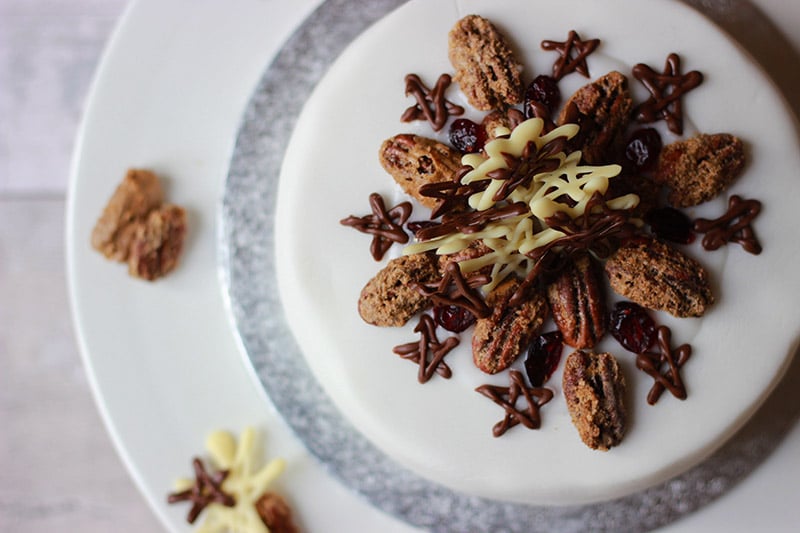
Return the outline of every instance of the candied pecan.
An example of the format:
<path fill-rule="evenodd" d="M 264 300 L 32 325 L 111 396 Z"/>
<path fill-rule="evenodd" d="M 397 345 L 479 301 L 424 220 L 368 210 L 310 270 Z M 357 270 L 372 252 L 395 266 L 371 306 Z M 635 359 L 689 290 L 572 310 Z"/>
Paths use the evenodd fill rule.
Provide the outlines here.
<path fill-rule="evenodd" d="M 628 87 L 628 80 L 623 74 L 613 71 L 580 89 L 570 97 L 561 112 L 558 121 L 559 125 L 571 123 L 580 125 L 580 132 L 569 142 L 572 149 L 582 151 L 583 160 L 590 164 L 602 164 L 610 162 L 623 145 L 626 128 L 630 121 L 633 102 Z"/>
<path fill-rule="evenodd" d="M 562 384 L 564 394 L 573 424 L 576 428 L 583 442 L 590 448 L 606 451 L 620 443 L 626 431 L 627 417 L 624 401 L 626 382 L 616 359 L 609 353 L 591 353 L 578 350 L 569 355 L 565 363 Z"/>
<path fill-rule="evenodd" d="M 136 232 L 137 223 L 145 219 L 148 213 L 163 203 L 164 195 L 158 176 L 149 170 L 135 169 L 130 169 L 113 194 L 96 223 L 92 232 L 91 239 L 92 246 L 110 259 L 123 262 L 128 259 L 131 242 Z"/>
<path fill-rule="evenodd" d="M 605 335 L 606 313 L 604 298 L 595 263 L 587 253 L 569 262 L 561 271 L 557 277 L 547 288 L 547 295 L 553 318 L 561 333 L 565 343 L 575 348 L 591 348 Z"/>
<path fill-rule="evenodd" d="M 480 110 L 503 109 L 522 102 L 524 89 L 521 78 L 522 64 L 516 58 L 507 40 L 488 19 L 475 15 L 468 15 L 459 20 L 449 32 L 449 58 L 456 71 L 454 78 L 472 106 Z"/>
<path fill-rule="evenodd" d="M 269 530 L 270 533 L 297 533 L 299 530 L 293 520 L 291 509 L 283 497 L 276 493 L 272 492 L 265 492 L 255 503 L 255 508 L 258 515 Z"/>
<path fill-rule="evenodd" d="M 179 206 L 167 204 L 151 211 L 146 219 L 136 224 L 136 229 L 130 245 L 130 253 L 128 259 L 129 273 L 133 276 L 152 281 L 167 274 L 177 266 L 182 250 L 187 228 L 185 210 Z"/>
<path fill-rule="evenodd" d="M 404 191 L 415 198 L 423 205 L 432 209 L 437 205 L 437 199 L 421 195 L 420 189 L 425 184 L 453 181 L 454 177 L 461 167 L 461 154 L 444 144 L 429 138 L 411 134 L 399 134 L 383 142 L 379 151 L 379 160 L 384 169 L 391 175 Z"/>
<path fill-rule="evenodd" d="M 374 277 L 362 289 L 358 304 L 358 311 L 363 320 L 371 325 L 398 327 L 404 325 L 413 315 L 431 305 L 429 298 L 421 295 L 414 287 L 414 283 L 435 283 L 440 278 L 435 257 L 428 254 L 414 254 L 393 259 Z"/>
<path fill-rule="evenodd" d="M 614 291 L 636 303 L 648 308 L 666 311 L 676 317 L 701 317 L 714 300 L 707 271 L 698 262 L 672 247 L 654 239 L 641 239 L 619 248 L 606 262 L 605 271 L 609 279 L 610 285 Z"/>
<path fill-rule="evenodd" d="M 494 374 L 503 370 L 511 365 L 542 327 L 547 313 L 547 304 L 543 294 L 534 291 L 526 301 L 517 306 L 509 306 L 509 299 L 516 292 L 519 282 L 514 279 L 508 279 L 499 285 L 487 295 L 486 302 L 492 310 L 491 315 L 476 322 L 472 340 L 473 358 L 475 365 L 484 372 Z"/>
<path fill-rule="evenodd" d="M 713 198 L 726 189 L 731 182 L 740 174 L 745 164 L 744 146 L 741 140 L 730 134 L 721 133 L 717 134 L 700 134 L 691 138 L 669 144 L 662 149 L 654 176 L 654 181 L 667 185 L 671 190 L 668 200 L 671 205 L 677 207 L 687 207 L 697 205 Z"/>

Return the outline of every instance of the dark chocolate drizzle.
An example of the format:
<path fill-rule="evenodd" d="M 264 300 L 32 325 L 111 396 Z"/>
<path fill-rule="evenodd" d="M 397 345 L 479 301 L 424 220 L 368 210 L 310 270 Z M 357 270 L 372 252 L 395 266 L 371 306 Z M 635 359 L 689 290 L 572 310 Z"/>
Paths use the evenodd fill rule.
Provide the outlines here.
<path fill-rule="evenodd" d="M 508 430 L 520 424 L 530 429 L 538 429 L 541 425 L 540 407 L 552 399 L 553 393 L 550 389 L 539 387 L 531 387 L 527 386 L 520 371 L 512 369 L 509 374 L 510 387 L 503 387 L 487 384 L 479 386 L 475 390 L 490 399 L 505 410 L 505 417 L 493 426 L 493 433 L 494 437 L 500 437 Z M 527 403 L 527 408 L 518 410 L 515 405 L 520 395 L 524 397 Z"/>
<path fill-rule="evenodd" d="M 498 202 L 504 200 L 518 187 L 529 187 L 535 175 L 545 172 L 551 172 L 559 168 L 561 160 L 556 156 L 567 148 L 567 137 L 559 136 L 545 144 L 539 149 L 534 141 L 529 141 L 519 157 L 503 152 L 502 155 L 508 168 L 500 168 L 487 173 L 487 177 L 492 179 L 503 180 L 503 184 L 492 197 L 493 201 Z"/>
<path fill-rule="evenodd" d="M 221 486 L 230 471 L 224 470 L 209 474 L 199 458 L 194 458 L 192 463 L 195 474 L 195 481 L 193 486 L 186 490 L 169 494 L 166 501 L 170 504 L 186 501 L 191 501 L 192 505 L 186 519 L 189 524 L 193 524 L 200 514 L 209 504 L 216 503 L 232 508 L 236 504 L 234 497 L 222 490 Z"/>
<path fill-rule="evenodd" d="M 756 236 L 751 224 L 760 212 L 762 205 L 760 201 L 754 199 L 744 200 L 736 194 L 730 197 L 728 211 L 717 219 L 709 219 L 699 218 L 694 221 L 694 231 L 705 234 L 701 244 L 706 250 L 713 251 L 730 242 L 735 242 L 741 245 L 745 251 L 755 255 L 761 254 L 762 247 Z"/>
<path fill-rule="evenodd" d="M 411 202 L 403 202 L 387 211 L 383 198 L 377 192 L 369 195 L 369 201 L 373 214 L 359 217 L 352 215 L 339 221 L 343 225 L 352 227 L 361 232 L 373 235 L 370 250 L 372 256 L 376 261 L 380 261 L 394 242 L 402 244 L 408 242 L 409 238 L 402 226 L 408 219 L 412 210 Z"/>
<path fill-rule="evenodd" d="M 673 52 L 667 58 L 663 72 L 658 74 L 648 65 L 641 63 L 634 66 L 632 72 L 633 76 L 643 84 L 651 94 L 650 98 L 636 108 L 635 114 L 638 121 L 648 123 L 661 119 L 665 120 L 671 132 L 681 135 L 683 131 L 682 96 L 702 83 L 703 75 L 698 71 L 691 71 L 686 74 L 681 74 L 680 63 L 680 57 Z"/>
<path fill-rule="evenodd" d="M 562 42 L 547 40 L 542 41 L 541 46 L 543 50 L 559 52 L 560 56 L 555 62 L 553 66 L 553 77 L 557 82 L 566 75 L 576 71 L 585 77 L 590 77 L 586 59 L 600 44 L 600 39 L 591 39 L 584 42 L 575 30 L 571 30 L 566 41 Z"/>
<path fill-rule="evenodd" d="M 447 338 L 444 342 L 440 342 L 436 334 L 436 325 L 431 315 L 423 314 L 413 332 L 421 334 L 419 341 L 398 345 L 393 348 L 394 353 L 419 365 L 417 380 L 422 384 L 430 380 L 435 372 L 445 379 L 449 379 L 452 375 L 451 368 L 443 361 L 446 355 L 460 343 L 458 337 L 452 336 Z"/>
<path fill-rule="evenodd" d="M 435 305 L 454 305 L 466 309 L 478 318 L 485 318 L 491 314 L 491 309 L 485 302 L 477 288 L 489 282 L 491 278 L 482 274 L 471 275 L 468 279 L 465 279 L 458 264 L 454 262 L 448 262 L 442 279 L 437 284 L 428 284 L 414 283 L 414 288 L 422 295 L 432 300 Z"/>
<path fill-rule="evenodd" d="M 440 75 L 433 89 L 429 89 L 416 74 L 411 73 L 405 76 L 405 96 L 413 95 L 417 102 L 405 110 L 401 117 L 401 122 L 408 122 L 418 120 L 427 120 L 431 125 L 434 131 L 438 131 L 442 129 L 450 116 L 458 116 L 464 114 L 464 108 L 445 99 L 445 92 L 451 83 L 451 76 L 445 73 Z"/>
<path fill-rule="evenodd" d="M 688 396 L 679 370 L 690 358 L 692 351 L 690 344 L 683 344 L 673 351 L 671 347 L 671 330 L 666 326 L 659 326 L 657 332 L 657 340 L 659 352 L 648 352 L 637 355 L 636 362 L 637 367 L 652 377 L 655 381 L 647 397 L 647 402 L 654 406 L 666 388 L 675 397 L 682 400 Z"/>
<path fill-rule="evenodd" d="M 437 204 L 431 213 L 431 220 L 455 211 L 462 211 L 467 208 L 469 197 L 476 193 L 481 192 L 487 188 L 490 182 L 489 180 L 480 180 L 474 181 L 468 184 L 462 184 L 461 179 L 474 168 L 468 165 L 463 165 L 456 173 L 452 181 L 427 183 L 420 187 L 419 192 L 423 196 L 437 199 Z"/>

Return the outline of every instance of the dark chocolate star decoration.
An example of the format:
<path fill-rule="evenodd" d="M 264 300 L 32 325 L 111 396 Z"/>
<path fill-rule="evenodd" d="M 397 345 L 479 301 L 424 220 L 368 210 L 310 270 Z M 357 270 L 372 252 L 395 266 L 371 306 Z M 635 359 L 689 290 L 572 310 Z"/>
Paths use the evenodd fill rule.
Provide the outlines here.
<path fill-rule="evenodd" d="M 505 417 L 493 426 L 493 433 L 494 437 L 500 437 L 509 429 L 519 424 L 531 429 L 538 429 L 541 425 L 540 407 L 552 399 L 553 393 L 550 389 L 538 387 L 528 387 L 524 381 L 524 377 L 520 371 L 512 369 L 509 374 L 510 380 L 510 387 L 503 387 L 487 384 L 479 386 L 475 390 L 490 399 L 505 410 Z M 520 396 L 524 397 L 527 403 L 527 407 L 518 410 L 516 406 L 517 400 Z"/>
<path fill-rule="evenodd" d="M 565 150 L 567 143 L 567 137 L 560 136 L 545 144 L 539 149 L 534 141 L 529 141 L 526 145 L 519 157 L 503 152 L 502 155 L 506 164 L 506 168 L 500 168 L 487 173 L 487 177 L 492 179 L 503 180 L 503 183 L 491 199 L 496 202 L 504 200 L 518 187 L 529 187 L 535 175 L 545 172 L 551 172 L 560 167 L 562 161 L 556 156 Z"/>
<path fill-rule="evenodd" d="M 680 374 L 680 370 L 690 357 L 692 352 L 690 344 L 683 344 L 673 351 L 671 345 L 671 330 L 665 326 L 660 326 L 657 331 L 657 337 L 659 352 L 648 352 L 637 355 L 636 362 L 637 367 L 656 380 L 647 397 L 647 401 L 651 406 L 656 403 L 665 389 L 670 391 L 675 397 L 682 400 L 688 396 Z"/>
<path fill-rule="evenodd" d="M 475 287 L 488 283 L 489 277 L 481 274 L 471 275 L 467 281 L 463 275 L 459 266 L 456 262 L 449 262 L 445 268 L 445 272 L 441 280 L 435 284 L 426 284 L 414 283 L 414 288 L 422 295 L 431 299 L 435 305 L 454 305 L 466 309 L 478 318 L 484 318 L 491 314 L 491 310 Z"/>
<path fill-rule="evenodd" d="M 382 196 L 373 192 L 369 197 L 369 201 L 373 214 L 360 217 L 352 215 L 340 221 L 342 225 L 353 227 L 361 232 L 373 235 L 370 250 L 373 258 L 377 261 L 381 260 L 393 243 L 406 243 L 410 239 L 402 226 L 408 219 L 412 210 L 411 202 L 403 202 L 387 211 Z"/>
<path fill-rule="evenodd" d="M 703 75 L 698 71 L 691 71 L 685 74 L 681 74 L 680 57 L 673 52 L 667 58 L 663 72 L 659 74 L 646 64 L 641 63 L 634 66 L 632 72 L 634 77 L 640 81 L 652 95 L 635 110 L 636 119 L 642 122 L 649 123 L 661 119 L 666 120 L 669 130 L 678 135 L 683 134 L 682 96 L 702 83 Z"/>
<path fill-rule="evenodd" d="M 235 499 L 230 495 L 224 492 L 221 486 L 228 475 L 228 471 L 218 471 L 210 475 L 199 458 L 194 458 L 192 462 L 195 474 L 195 483 L 191 488 L 178 492 L 169 494 L 167 500 L 170 504 L 189 500 L 193 504 L 186 519 L 191 525 L 208 504 L 216 503 L 230 507 L 235 505 Z"/>
<path fill-rule="evenodd" d="M 435 331 L 436 325 L 431 315 L 423 314 L 413 332 L 420 333 L 420 340 L 396 346 L 392 349 L 394 353 L 419 365 L 418 378 L 419 383 L 426 383 L 436 373 L 446 379 L 452 377 L 452 371 L 444 361 L 444 357 L 460 343 L 458 337 L 452 336 L 448 338 L 443 342 L 439 341 Z"/>
<path fill-rule="evenodd" d="M 753 199 L 743 200 L 738 194 L 730 197 L 727 212 L 720 217 L 712 220 L 701 218 L 694 221 L 694 230 L 699 233 L 705 233 L 702 243 L 705 250 L 715 250 L 730 242 L 735 242 L 741 245 L 747 252 L 757 255 L 761 253 L 762 248 L 752 227 L 752 222 L 761 211 L 761 202 Z"/>
<path fill-rule="evenodd" d="M 445 92 L 451 83 L 451 76 L 445 73 L 440 75 L 433 89 L 429 89 L 416 74 L 408 74 L 405 78 L 406 87 L 405 92 L 406 96 L 413 95 L 416 100 L 416 104 L 406 109 L 401 117 L 401 121 L 406 122 L 417 120 L 428 120 L 435 132 L 442 129 L 450 116 L 458 116 L 464 114 L 464 108 L 445 99 Z"/>
<path fill-rule="evenodd" d="M 541 45 L 542 49 L 549 51 L 557 51 L 560 55 L 553 66 L 553 77 L 557 81 L 566 75 L 576 71 L 585 77 L 590 77 L 587 64 L 586 59 L 600 44 L 600 39 L 594 39 L 583 41 L 575 30 L 571 30 L 566 41 L 562 42 L 548 40 L 542 41 Z"/>

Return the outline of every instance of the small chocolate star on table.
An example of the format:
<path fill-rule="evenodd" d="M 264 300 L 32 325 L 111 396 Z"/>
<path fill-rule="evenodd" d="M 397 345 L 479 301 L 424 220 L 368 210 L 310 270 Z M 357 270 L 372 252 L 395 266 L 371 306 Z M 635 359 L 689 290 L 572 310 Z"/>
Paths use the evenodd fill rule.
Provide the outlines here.
<path fill-rule="evenodd" d="M 667 58 L 663 72 L 659 74 L 647 65 L 641 63 L 634 66 L 632 73 L 648 90 L 651 94 L 650 98 L 640 105 L 635 112 L 637 120 L 647 123 L 654 122 L 659 119 L 665 120 L 670 131 L 681 136 L 683 131 L 682 96 L 702 83 L 703 75 L 698 71 L 691 71 L 685 74 L 681 73 L 680 57 L 673 52 Z"/>
<path fill-rule="evenodd" d="M 503 407 L 506 413 L 503 419 L 492 427 L 494 437 L 500 437 L 509 429 L 517 425 L 521 424 L 530 429 L 537 429 L 541 426 L 540 407 L 552 399 L 553 393 L 550 389 L 538 387 L 528 387 L 521 372 L 517 370 L 510 370 L 510 387 L 503 387 L 487 384 L 479 386 L 476 391 L 490 399 L 499 406 Z M 527 403 L 527 408 L 517 410 L 516 405 L 517 400 L 520 396 L 524 397 Z"/>
<path fill-rule="evenodd" d="M 353 227 L 361 232 L 373 235 L 370 250 L 373 258 L 377 261 L 381 260 L 394 241 L 401 244 L 408 242 L 409 238 L 402 226 L 408 219 L 412 210 L 411 202 L 403 202 L 387 211 L 383 198 L 378 193 L 372 193 L 369 197 L 369 202 L 372 210 L 372 214 L 359 217 L 352 215 L 340 221 L 342 225 Z"/>
<path fill-rule="evenodd" d="M 586 59 L 597 48 L 600 43 L 599 39 L 582 40 L 576 31 L 571 30 L 566 41 L 562 42 L 548 40 L 542 41 L 541 45 L 542 49 L 549 51 L 557 51 L 560 55 L 553 66 L 553 78 L 557 81 L 566 75 L 576 71 L 585 77 L 590 77 Z"/>
<path fill-rule="evenodd" d="M 169 494 L 167 500 L 170 504 L 189 500 L 193 504 L 187 516 L 187 522 L 191 524 L 195 522 L 200 513 L 210 504 L 217 503 L 231 508 L 236 504 L 235 499 L 221 488 L 222 484 L 228 475 L 228 471 L 224 470 L 209 474 L 200 459 L 196 458 L 192 462 L 195 474 L 195 482 L 191 488 L 178 492 Z"/>

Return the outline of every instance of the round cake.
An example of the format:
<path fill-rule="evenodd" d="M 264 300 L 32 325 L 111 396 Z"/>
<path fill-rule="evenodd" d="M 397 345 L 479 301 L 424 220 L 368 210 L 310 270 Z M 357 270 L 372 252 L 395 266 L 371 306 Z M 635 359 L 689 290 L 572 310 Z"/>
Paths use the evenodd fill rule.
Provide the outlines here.
<path fill-rule="evenodd" d="M 793 174 L 800 168 L 795 127 L 784 104 L 757 66 L 712 24 L 686 6 L 665 0 L 654 2 L 568 0 L 559 2 L 418 0 L 407 3 L 364 33 L 337 60 L 308 101 L 292 134 L 280 177 L 276 227 L 276 265 L 287 320 L 312 372 L 336 406 L 363 435 L 395 461 L 423 477 L 460 492 L 497 500 L 541 504 L 574 504 L 606 500 L 635 492 L 681 473 L 712 453 L 748 419 L 774 386 L 794 353 L 800 321 L 800 309 L 794 302 L 800 283 L 792 271 L 800 256 L 789 218 L 800 184 Z M 361 319 L 359 304 L 365 286 L 395 258 L 449 252 L 400 223 L 409 243 L 388 241 L 379 261 L 369 254 L 372 237 L 339 222 L 351 215 L 350 226 L 366 225 L 380 197 L 391 221 L 399 221 L 398 205 L 409 201 L 412 214 L 402 221 L 427 221 L 432 214 L 382 167 L 379 152 L 387 139 L 421 137 L 455 150 L 448 135 L 454 121 L 463 118 L 480 125 L 493 107 L 525 109 L 523 102 L 480 103 L 469 77 L 451 63 L 454 27 L 471 14 L 491 24 L 474 32 L 462 31 L 455 43 L 487 65 L 499 58 L 509 66 L 508 51 L 520 66 L 498 71 L 501 78 L 520 74 L 524 88 L 540 74 L 555 79 L 563 98 L 549 119 L 526 121 L 529 138 L 541 150 L 550 128 L 572 140 L 587 123 L 569 130 L 571 95 L 617 71 L 623 75 L 637 114 L 623 135 L 641 128 L 656 128 L 667 151 L 702 134 L 725 134 L 742 141 L 745 160 L 734 181 L 708 200 L 678 209 L 690 219 L 715 219 L 727 211 L 731 197 L 760 201 L 762 209 L 745 234 L 764 250 L 747 250 L 741 231 L 717 250 L 702 246 L 703 234 L 687 244 L 668 244 L 707 273 L 708 305 L 699 316 L 678 318 L 669 312 L 649 310 L 648 315 L 672 333 L 658 363 L 659 343 L 651 343 L 646 352 L 667 377 L 656 378 L 646 371 L 647 358 L 628 351 L 608 333 L 584 354 L 611 354 L 617 381 L 625 381 L 613 400 L 594 387 L 607 411 L 623 410 L 624 425 L 610 441 L 590 444 L 569 402 L 574 394 L 563 372 L 586 371 L 567 345 L 555 370 L 527 401 L 541 403 L 536 424 L 524 397 L 531 384 L 524 365 L 528 341 L 502 369 L 490 374 L 473 363 L 472 335 L 477 325 L 455 334 L 434 323 L 436 340 L 459 338 L 459 345 L 442 356 L 450 375 L 433 365 L 425 377 L 411 355 L 399 357 L 397 348 L 420 342 L 421 316 L 432 316 L 430 309 L 412 310 L 405 324 L 379 328 Z M 570 161 L 567 147 L 555 167 L 542 170 L 558 173 L 573 163 L 575 176 L 602 175 L 591 187 L 607 192 L 625 171 L 608 160 L 588 164 L 585 157 Z M 656 116 L 648 117 L 641 106 L 657 93 L 668 99 L 680 84 L 692 85 L 680 98 L 682 130 L 674 125 L 676 107 L 656 104 Z M 641 249 L 653 249 L 660 240 L 640 240 L 653 230 L 631 211 L 636 202 L 608 201 L 604 206 L 628 213 Z M 610 309 L 618 301 L 653 296 L 622 296 L 608 287 L 609 277 L 600 274 Z M 528 342 L 557 328 L 550 312 Z M 417 293 L 433 290 L 431 279 L 401 283 Z M 576 210 L 586 201 L 566 203 L 574 224 L 590 221 Z M 461 159 L 475 170 L 491 151 L 488 143 L 484 152 Z M 533 254 L 508 277 L 522 279 L 533 266 Z M 685 387 L 685 394 L 671 391 L 676 373 Z M 496 133 L 511 143 L 515 132 L 500 129 Z M 502 52 L 496 52 L 494 30 L 503 38 Z M 608 259 L 587 246 L 598 265 Z M 676 75 L 700 72 L 694 81 Z M 507 197 L 498 207 L 518 205 Z M 553 396 L 544 404 L 542 388 Z M 457 232 L 483 231 L 486 225 Z M 503 282 L 494 271 L 490 283 Z M 485 297 L 492 284 L 477 291 Z"/>

